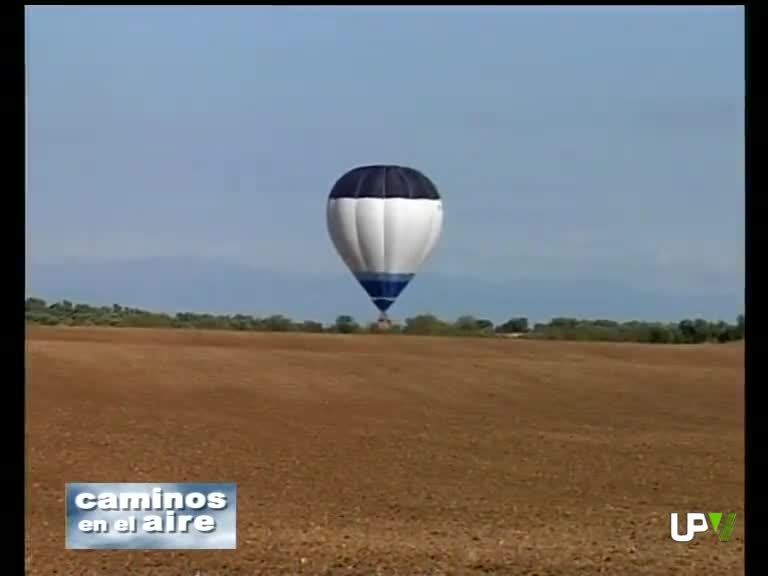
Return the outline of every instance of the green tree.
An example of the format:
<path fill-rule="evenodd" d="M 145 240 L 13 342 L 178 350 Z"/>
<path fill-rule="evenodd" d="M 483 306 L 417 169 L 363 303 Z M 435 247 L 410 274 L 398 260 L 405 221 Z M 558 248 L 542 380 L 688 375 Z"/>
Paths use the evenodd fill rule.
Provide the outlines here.
<path fill-rule="evenodd" d="M 299 329 L 304 332 L 313 333 L 319 333 L 323 332 L 324 328 L 322 323 L 314 321 L 305 321 L 299 325 Z"/>
<path fill-rule="evenodd" d="M 604 319 L 598 319 L 591 322 L 591 324 L 597 327 L 615 329 L 619 327 L 619 323 L 616 321 Z"/>
<path fill-rule="evenodd" d="M 463 333 L 475 331 L 477 330 L 477 320 L 474 316 L 468 315 L 463 315 L 457 319 L 454 325 L 455 329 Z"/>
<path fill-rule="evenodd" d="M 273 315 L 265 319 L 263 323 L 266 330 L 280 332 L 286 332 L 292 330 L 293 324 L 291 320 L 283 315 L 277 314 L 278 315 Z"/>
<path fill-rule="evenodd" d="M 686 343 L 691 343 L 694 341 L 695 335 L 696 330 L 693 322 L 689 319 L 685 319 L 680 321 L 678 325 L 679 331 L 682 337 L 682 341 Z"/>
<path fill-rule="evenodd" d="M 575 328 L 580 322 L 578 319 L 565 317 L 556 317 L 551 320 L 549 324 L 551 327 L 562 328 Z"/>
<path fill-rule="evenodd" d="M 38 298 L 30 297 L 25 300 L 25 311 L 44 311 L 47 307 L 45 300 Z"/>
<path fill-rule="evenodd" d="M 745 336 L 745 314 L 740 314 L 737 318 L 737 322 L 735 334 L 737 339 L 743 339 Z"/>
<path fill-rule="evenodd" d="M 334 326 L 336 332 L 344 334 L 354 333 L 359 331 L 359 326 L 352 316 L 346 315 L 341 315 L 336 318 Z"/>
<path fill-rule="evenodd" d="M 496 327 L 496 332 L 501 333 L 525 333 L 529 332 L 529 328 L 528 319 L 524 317 L 520 317 L 518 318 L 511 318 L 506 322 Z"/>
<path fill-rule="evenodd" d="M 654 325 L 650 327 L 648 335 L 648 341 L 652 343 L 668 343 L 672 340 L 672 335 L 666 327 L 662 325 Z"/>
<path fill-rule="evenodd" d="M 420 334 L 424 335 L 435 334 L 443 334 L 449 332 L 449 325 L 442 321 L 432 314 L 424 314 L 405 319 L 405 325 L 402 331 L 407 334 Z"/>

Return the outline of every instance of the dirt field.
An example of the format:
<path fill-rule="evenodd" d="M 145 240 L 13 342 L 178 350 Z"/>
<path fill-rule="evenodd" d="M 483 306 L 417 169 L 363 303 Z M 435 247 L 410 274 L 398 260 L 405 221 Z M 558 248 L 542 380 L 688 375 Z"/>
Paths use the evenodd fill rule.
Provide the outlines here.
<path fill-rule="evenodd" d="M 114 329 L 28 329 L 27 429 L 28 433 L 28 574 L 41 575 L 185 576 L 315 574 L 363 575 L 392 574 L 638 575 L 743 574 L 743 347 L 739 345 L 654 346 L 403 337 L 245 334 Z M 232 481 L 238 484 L 238 550 L 225 552 L 123 552 L 65 551 L 63 485 L 69 481 L 116 482 Z M 669 512 L 737 511 L 738 520 L 732 541 L 721 543 L 709 532 L 685 545 L 669 538 Z"/>

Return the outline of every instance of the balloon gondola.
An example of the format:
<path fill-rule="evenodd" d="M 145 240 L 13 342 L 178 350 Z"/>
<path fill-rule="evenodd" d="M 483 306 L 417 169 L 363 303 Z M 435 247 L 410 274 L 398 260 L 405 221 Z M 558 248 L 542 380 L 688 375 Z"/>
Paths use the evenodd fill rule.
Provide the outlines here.
<path fill-rule="evenodd" d="M 434 183 L 421 172 L 411 167 L 396 165 L 369 165 L 355 168 L 342 175 L 331 188 L 327 202 L 327 224 L 330 237 L 340 257 L 366 292 L 380 313 L 379 326 L 389 326 L 388 311 L 433 251 L 441 235 L 443 222 L 442 199 Z"/>

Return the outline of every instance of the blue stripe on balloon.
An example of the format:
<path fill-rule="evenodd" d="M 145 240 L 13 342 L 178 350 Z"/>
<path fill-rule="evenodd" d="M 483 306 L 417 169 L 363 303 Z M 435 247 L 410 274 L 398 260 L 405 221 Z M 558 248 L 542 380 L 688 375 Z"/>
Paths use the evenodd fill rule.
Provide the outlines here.
<path fill-rule="evenodd" d="M 355 277 L 360 281 L 403 281 L 407 283 L 413 278 L 414 274 L 412 273 L 395 273 L 373 272 L 355 272 Z"/>
<path fill-rule="evenodd" d="M 355 276 L 371 298 L 373 299 L 375 305 L 382 311 L 389 307 L 413 278 L 413 274 L 372 273 L 366 272 L 364 273 L 356 273 Z"/>
<path fill-rule="evenodd" d="M 394 299 L 377 298 L 373 298 L 372 300 L 375 306 L 382 312 L 386 312 L 389 307 L 394 303 Z"/>

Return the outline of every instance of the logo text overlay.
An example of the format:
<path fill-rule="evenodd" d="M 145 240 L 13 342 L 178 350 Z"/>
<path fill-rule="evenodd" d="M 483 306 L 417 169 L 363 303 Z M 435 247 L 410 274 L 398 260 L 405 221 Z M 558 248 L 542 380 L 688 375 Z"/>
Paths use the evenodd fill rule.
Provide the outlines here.
<path fill-rule="evenodd" d="M 237 494 L 236 485 L 231 483 L 67 483 L 66 488 L 66 548 L 71 549 L 236 549 L 236 516 Z"/>

